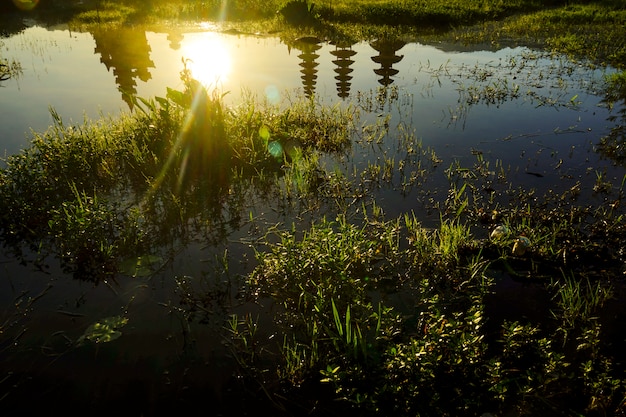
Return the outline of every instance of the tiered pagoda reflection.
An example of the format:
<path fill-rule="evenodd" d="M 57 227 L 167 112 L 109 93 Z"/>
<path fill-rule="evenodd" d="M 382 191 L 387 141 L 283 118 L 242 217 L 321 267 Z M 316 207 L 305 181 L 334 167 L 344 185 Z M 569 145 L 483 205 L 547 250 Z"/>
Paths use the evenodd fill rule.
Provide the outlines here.
<path fill-rule="evenodd" d="M 314 39 L 310 39 L 306 39 L 298 40 L 294 45 L 301 53 L 297 56 L 302 60 L 300 63 L 301 71 L 301 80 L 302 78 L 304 92 L 306 97 L 310 97 L 314 94 L 317 81 L 317 67 L 319 64 L 316 60 L 321 56 L 316 53 L 322 46 Z"/>
<path fill-rule="evenodd" d="M 371 58 L 376 63 L 380 64 L 380 68 L 375 69 L 374 72 L 381 77 L 378 81 L 382 86 L 387 86 L 393 83 L 392 77 L 398 73 L 399 71 L 392 66 L 403 59 L 404 55 L 397 55 L 397 53 L 401 48 L 405 46 L 406 42 L 395 40 L 380 39 L 370 43 L 370 46 L 378 52 L 378 55 Z"/>
<path fill-rule="evenodd" d="M 338 59 L 332 61 L 336 66 L 334 72 L 338 74 L 334 77 L 337 81 L 337 90 L 339 98 L 345 98 L 349 96 L 352 77 L 350 74 L 354 71 L 351 67 L 355 61 L 351 59 L 357 52 L 352 49 L 352 44 L 342 43 L 337 43 L 335 50 L 330 52 L 330 53 Z"/>

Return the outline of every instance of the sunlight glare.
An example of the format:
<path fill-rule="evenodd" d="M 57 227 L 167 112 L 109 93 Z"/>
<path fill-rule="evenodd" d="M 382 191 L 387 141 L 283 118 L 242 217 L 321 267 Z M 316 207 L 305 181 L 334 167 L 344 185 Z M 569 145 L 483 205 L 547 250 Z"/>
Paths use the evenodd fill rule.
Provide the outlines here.
<path fill-rule="evenodd" d="M 207 87 L 218 87 L 224 84 L 228 81 L 228 77 L 232 69 L 232 60 L 230 52 L 227 46 L 220 38 L 218 34 L 212 33 L 197 33 L 199 34 L 186 35 L 190 38 L 183 42 L 182 51 L 183 58 L 187 60 L 187 66 L 191 73 L 192 77 L 196 79 Z"/>

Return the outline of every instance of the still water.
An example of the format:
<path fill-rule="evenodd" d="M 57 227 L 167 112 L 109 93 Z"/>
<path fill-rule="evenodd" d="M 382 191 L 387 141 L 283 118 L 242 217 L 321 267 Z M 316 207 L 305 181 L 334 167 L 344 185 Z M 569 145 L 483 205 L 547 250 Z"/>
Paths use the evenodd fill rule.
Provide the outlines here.
<path fill-rule="evenodd" d="M 26 143 L 25 134 L 31 128 L 40 131 L 49 125 L 48 107 L 52 106 L 63 117 L 80 123 L 85 115 L 91 118 L 128 110 L 133 106 L 128 99 L 129 93 L 147 98 L 166 94 L 166 87 L 181 88 L 180 75 L 185 59 L 195 77 L 207 85 L 228 93 L 226 101 L 234 104 L 246 92 L 273 102 L 280 102 L 284 95 L 298 91 L 341 100 L 360 90 L 393 83 L 400 68 L 408 77 L 415 60 L 407 58 L 401 66 L 402 54 L 392 50 L 376 51 L 372 45 L 364 43 L 339 47 L 324 43 L 313 43 L 309 40 L 287 44 L 277 38 L 222 34 L 198 28 L 189 32 L 157 33 L 134 28 L 87 33 L 77 33 L 64 29 L 50 29 L 34 26 L 1 41 L 2 55 L 6 60 L 20 62 L 23 70 L 19 77 L 3 82 L 0 121 L 3 127 L 2 146 L 11 154 Z M 412 45 L 409 52 L 420 59 L 446 59 L 442 53 L 431 47 Z M 401 50 L 402 43 L 392 46 Z"/>
<path fill-rule="evenodd" d="M 539 57 L 526 48 L 507 48 L 492 50 L 459 51 L 448 45 L 426 45 L 398 40 L 365 42 L 342 45 L 308 39 L 284 41 L 279 38 L 218 33 L 208 26 L 162 32 L 146 31 L 140 28 L 110 29 L 88 33 L 73 32 L 63 28 L 45 28 L 34 26 L 0 41 L 1 58 L 21 64 L 22 72 L 17 76 L 2 82 L 0 101 L 1 149 L 10 154 L 28 144 L 29 130 L 42 131 L 50 125 L 49 107 L 53 107 L 67 122 L 81 123 L 84 118 L 93 118 L 129 110 L 133 106 L 127 96 L 136 95 L 146 98 L 165 95 L 166 87 L 181 88 L 180 75 L 184 59 L 195 77 L 207 85 L 226 93 L 226 102 L 236 104 L 245 93 L 275 103 L 284 103 L 286 96 L 297 94 L 314 95 L 327 103 L 353 100 L 362 93 L 386 86 L 399 88 L 403 97 L 408 98 L 413 106 L 412 116 L 420 137 L 427 142 L 453 144 L 461 142 L 475 146 L 477 142 L 498 140 L 508 135 L 542 134 L 573 127 L 597 130 L 588 139 L 595 140 L 604 133 L 606 110 L 596 108 L 599 98 L 589 94 L 603 72 Z M 470 115 L 466 89 L 492 83 L 508 82 L 504 89 L 519 85 L 519 99 L 472 106 Z M 574 101 L 580 105 L 565 108 Z M 534 111 L 538 107 L 544 107 L 546 111 Z"/>
<path fill-rule="evenodd" d="M 592 184 L 595 172 L 605 172 L 608 180 L 619 183 L 625 170 L 593 152 L 597 142 L 611 130 L 610 112 L 596 92 L 606 71 L 521 47 L 464 50 L 457 45 L 408 43 L 398 39 L 339 44 L 313 39 L 286 40 L 279 37 L 221 33 L 210 25 L 150 32 L 141 28 L 107 29 L 90 33 L 74 32 L 64 27 L 45 28 L 35 25 L 0 39 L 0 58 L 21 65 L 18 75 L 0 83 L 0 151 L 9 156 L 28 146 L 30 130 L 43 131 L 53 122 L 48 108 L 54 108 L 67 124 L 133 110 L 129 94 L 147 98 L 165 95 L 167 87 L 181 89 L 180 73 L 186 64 L 196 79 L 227 94 L 224 100 L 234 108 L 247 95 L 282 107 L 303 94 L 326 104 L 338 103 L 360 107 L 372 123 L 390 114 L 389 124 L 412 132 L 434 151 L 439 164 L 447 168 L 455 159 L 469 165 L 480 155 L 499 161 L 511 179 L 539 189 L 566 187 L 582 179 Z M 12 335 L 0 340 L 0 350 L 8 376 L 0 375 L 0 394 L 18 403 L 36 391 L 48 402 L 60 391 L 80 406 L 116 409 L 116 401 L 126 401 L 128 414 L 157 414 L 154 408 L 168 403 L 172 413 L 185 408 L 184 400 L 197 397 L 218 403 L 230 398 L 229 411 L 237 410 L 236 394 L 221 386 L 231 375 L 235 365 L 211 326 L 186 323 L 177 310 L 177 292 L 187 279 L 206 284 L 221 280 L 210 265 L 228 249 L 243 260 L 233 274 L 248 272 L 254 254 L 239 243 L 249 230 L 234 230 L 225 245 L 212 248 L 200 243 L 186 244 L 184 252 L 173 254 L 154 276 L 122 277 L 118 282 L 98 285 L 69 279 L 53 261 L 42 270 L 15 262 L 8 254 L 0 259 L 0 311 Z M 68 348 L 94 320 L 123 314 L 131 318 L 122 337 L 107 346 L 82 349 Z M 356 147 L 349 160 L 332 161 L 350 173 L 351 165 L 363 167 L 383 154 L 402 160 L 408 156 L 391 134 L 375 146 Z M 392 188 L 380 191 L 379 201 L 390 219 L 418 205 L 415 199 Z M 229 314 L 245 311 L 256 315 L 261 324 L 272 316 L 258 305 L 220 306 L 218 294 L 206 321 L 225 324 Z M 13 351 L 10 344 L 13 340 L 29 349 Z"/>

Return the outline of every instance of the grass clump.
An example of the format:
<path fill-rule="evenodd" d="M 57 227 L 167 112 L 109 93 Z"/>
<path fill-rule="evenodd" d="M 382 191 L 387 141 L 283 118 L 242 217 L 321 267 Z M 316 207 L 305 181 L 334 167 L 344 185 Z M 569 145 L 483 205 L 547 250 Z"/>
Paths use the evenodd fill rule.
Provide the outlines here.
<path fill-rule="evenodd" d="M 626 166 L 626 72 L 623 70 L 614 73 L 606 77 L 607 84 L 606 87 L 606 104 L 615 112 L 607 119 L 614 124 L 609 134 L 601 139 L 599 143 L 599 150 L 622 166 Z"/>
<path fill-rule="evenodd" d="M 422 230 L 414 218 L 405 217 L 404 226 L 398 221 L 371 223 L 361 227 L 346 222 L 345 218 L 315 223 L 300 236 L 296 230 L 267 236 L 268 251 L 257 251 L 258 265 L 247 280 L 249 290 L 265 299 L 269 296 L 277 308 L 275 315 L 280 330 L 277 380 L 283 382 L 281 395 L 273 398 L 289 413 L 293 398 L 297 398 L 298 407 L 314 406 L 323 413 L 331 409 L 352 410 L 367 415 L 399 413 L 414 415 L 479 415 L 487 410 L 494 414 L 551 415 L 556 410 L 602 415 L 623 412 L 626 382 L 620 375 L 619 365 L 600 343 L 605 334 L 603 318 L 612 293 L 610 288 L 598 282 L 592 283 L 584 273 L 574 272 L 545 286 L 552 299 L 551 316 L 538 321 L 500 319 L 491 304 L 496 284 L 493 266 L 488 250 L 479 253 L 463 251 L 463 247 L 476 244 L 469 230 L 459 223 L 446 221 L 435 231 Z M 270 386 L 268 374 L 263 370 L 263 380 Z M 315 399 L 307 397 L 307 392 L 316 392 Z"/>
<path fill-rule="evenodd" d="M 476 42 L 529 44 L 561 53 L 565 53 L 576 59 L 585 59 L 604 65 L 611 65 L 622 69 L 624 65 L 626 52 L 623 31 L 615 30 L 616 27 L 622 27 L 626 19 L 623 0 L 606 0 L 597 2 L 574 2 L 559 6 L 526 11 L 497 21 L 487 22 L 471 28 L 460 28 L 453 31 L 453 36 L 462 41 L 472 43 Z"/>
<path fill-rule="evenodd" d="M 175 237 L 189 239 L 211 218 L 209 229 L 221 234 L 219 225 L 237 218 L 246 203 L 232 189 L 242 190 L 251 178 L 272 178 L 285 172 L 284 166 L 295 156 L 304 158 L 316 152 L 339 151 L 348 144 L 350 127 L 339 120 L 345 114 L 322 111 L 313 103 L 295 105 L 284 111 L 276 107 L 259 108 L 249 103 L 235 110 L 227 108 L 217 92 L 210 93 L 183 70 L 186 88 L 182 91 L 169 89 L 166 97 L 133 100 L 137 111 L 114 120 L 86 121 L 81 125 L 69 126 L 52 110 L 54 125 L 45 133 L 35 133 L 30 147 L 7 158 L 6 165 L 0 172 L 0 233 L 19 254 L 24 247 L 36 252 L 53 242 L 69 268 L 88 279 L 100 280 L 101 275 L 85 265 L 106 265 L 106 274 L 114 274 L 126 257 L 144 255 L 160 243 L 169 242 Z M 307 164 L 302 175 L 319 170 L 316 164 Z"/>
<path fill-rule="evenodd" d="M 286 326 L 282 350 L 285 360 L 279 372 L 286 379 L 297 384 L 318 374 L 317 369 L 338 366 L 343 368 L 353 361 L 366 364 L 370 359 L 372 344 L 383 331 L 381 324 L 387 313 L 370 298 L 371 291 L 380 285 L 380 281 L 393 277 L 392 266 L 385 262 L 386 256 L 397 251 L 397 244 L 393 229 L 380 229 L 381 235 L 369 228 L 358 228 L 339 218 L 337 222 L 320 221 L 298 239 L 295 231 L 279 234 L 279 242 L 270 246 L 270 252 L 257 251 L 259 266 L 249 277 L 249 285 L 261 294 L 271 296 L 282 308 L 278 321 Z"/>

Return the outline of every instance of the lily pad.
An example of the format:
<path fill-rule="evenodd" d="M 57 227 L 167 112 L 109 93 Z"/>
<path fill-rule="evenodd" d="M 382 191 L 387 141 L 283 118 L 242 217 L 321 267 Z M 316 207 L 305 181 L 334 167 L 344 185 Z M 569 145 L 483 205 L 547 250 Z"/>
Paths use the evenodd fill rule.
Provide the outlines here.
<path fill-rule="evenodd" d="M 120 337 L 122 334 L 118 329 L 124 326 L 128 322 L 127 318 L 120 316 L 112 316 L 101 320 L 90 325 L 85 332 L 77 341 L 78 344 L 82 344 L 86 341 L 90 341 L 96 343 L 103 343 L 112 341 Z"/>

